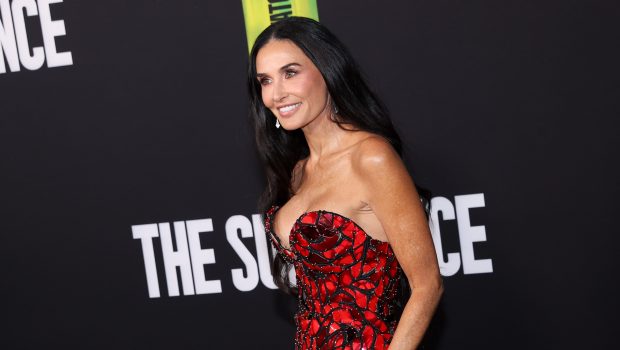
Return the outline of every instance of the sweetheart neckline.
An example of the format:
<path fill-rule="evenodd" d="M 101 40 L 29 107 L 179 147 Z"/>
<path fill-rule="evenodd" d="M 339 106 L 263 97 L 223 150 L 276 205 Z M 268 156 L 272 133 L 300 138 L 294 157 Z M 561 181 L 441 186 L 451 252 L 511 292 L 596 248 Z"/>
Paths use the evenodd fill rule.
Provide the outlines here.
<path fill-rule="evenodd" d="M 340 217 L 349 221 L 360 231 L 364 234 L 366 238 L 379 244 L 389 244 L 389 242 L 381 240 L 374 238 L 367 233 L 363 228 L 352 219 L 338 213 L 327 210 L 320 209 L 307 211 L 303 212 L 294 222 L 286 237 L 288 241 L 289 248 L 284 247 L 279 236 L 275 231 L 274 226 L 274 221 L 276 213 L 282 208 L 278 205 L 272 205 L 270 210 L 275 209 L 270 215 L 270 230 L 274 235 L 281 247 L 286 251 L 293 254 L 291 243 L 291 237 L 297 223 L 301 224 L 301 220 L 307 215 L 311 213 L 317 213 L 320 215 L 325 213 L 335 215 Z"/>

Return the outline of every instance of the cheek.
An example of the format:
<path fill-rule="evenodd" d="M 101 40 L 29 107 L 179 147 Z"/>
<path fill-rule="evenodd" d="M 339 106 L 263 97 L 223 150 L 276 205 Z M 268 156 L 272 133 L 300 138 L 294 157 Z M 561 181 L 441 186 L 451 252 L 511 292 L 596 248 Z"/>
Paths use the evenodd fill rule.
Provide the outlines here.
<path fill-rule="evenodd" d="M 314 92 L 315 87 L 312 78 L 306 75 L 300 79 L 298 79 L 295 83 L 295 89 L 298 93 L 303 95 L 305 96 L 309 96 L 313 94 Z"/>
<path fill-rule="evenodd" d="M 305 88 L 309 95 L 311 95 L 316 99 L 323 99 L 326 91 L 326 87 L 322 77 L 317 71 L 312 74 L 308 74 L 306 78 L 303 83 Z"/>
<path fill-rule="evenodd" d="M 299 78 L 289 82 L 288 90 L 291 94 L 295 95 L 304 99 L 308 99 L 314 101 L 320 92 L 322 86 L 317 82 L 316 78 L 308 75 L 304 75 L 303 78 L 301 75 Z"/>

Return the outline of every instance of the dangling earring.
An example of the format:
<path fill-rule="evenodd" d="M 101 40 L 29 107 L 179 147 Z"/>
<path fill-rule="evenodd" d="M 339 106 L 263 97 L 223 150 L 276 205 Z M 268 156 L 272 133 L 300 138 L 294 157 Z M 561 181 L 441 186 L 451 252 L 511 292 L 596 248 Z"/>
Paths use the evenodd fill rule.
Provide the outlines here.
<path fill-rule="evenodd" d="M 328 94 L 328 103 L 333 106 L 332 107 L 333 114 L 338 114 L 338 109 L 336 105 L 334 104 L 333 103 L 333 98 L 332 100 L 331 95 Z"/>
<path fill-rule="evenodd" d="M 276 128 L 279 128 L 280 126 L 279 119 L 276 118 L 276 125 L 275 123 Z"/>

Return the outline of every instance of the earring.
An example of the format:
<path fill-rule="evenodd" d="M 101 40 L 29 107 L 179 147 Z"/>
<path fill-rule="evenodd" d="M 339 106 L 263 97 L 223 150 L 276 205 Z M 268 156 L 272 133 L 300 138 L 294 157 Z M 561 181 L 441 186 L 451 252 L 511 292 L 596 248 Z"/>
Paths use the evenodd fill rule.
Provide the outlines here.
<path fill-rule="evenodd" d="M 336 105 L 334 104 L 330 94 L 328 92 L 328 97 L 327 95 L 328 100 L 328 104 L 332 105 L 332 108 L 333 114 L 338 114 L 338 109 Z"/>
<path fill-rule="evenodd" d="M 280 126 L 279 119 L 276 118 L 276 125 L 275 123 L 276 128 L 279 128 Z"/>

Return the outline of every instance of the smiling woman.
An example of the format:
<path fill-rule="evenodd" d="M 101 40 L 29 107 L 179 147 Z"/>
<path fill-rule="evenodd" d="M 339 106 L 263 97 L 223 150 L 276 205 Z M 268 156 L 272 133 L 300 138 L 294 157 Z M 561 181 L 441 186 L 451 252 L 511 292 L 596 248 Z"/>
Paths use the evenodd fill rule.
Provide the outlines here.
<path fill-rule="evenodd" d="M 265 45 L 257 55 L 257 78 L 261 85 L 261 94 L 264 105 L 271 110 L 283 127 L 288 130 L 301 128 L 312 121 L 314 117 L 323 113 L 328 106 L 328 95 L 327 88 L 320 72 L 308 57 L 295 45 L 291 41 L 283 40 L 272 40 Z"/>
<path fill-rule="evenodd" d="M 273 268 L 274 281 L 281 288 L 298 298 L 295 344 L 298 349 L 415 349 L 420 343 L 443 291 L 443 286 L 428 225 L 429 194 L 415 185 L 402 161 L 401 141 L 384 106 L 366 84 L 354 60 L 339 40 L 321 24 L 311 19 L 292 17 L 273 24 L 260 34 L 251 51 L 248 73 L 251 114 L 258 148 L 267 174 L 267 187 L 261 198 L 260 210 L 265 213 L 265 230 L 277 250 Z M 295 268 L 297 286 L 291 286 L 287 274 L 291 266 Z"/>

